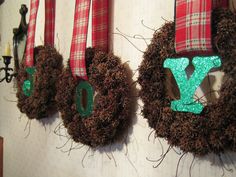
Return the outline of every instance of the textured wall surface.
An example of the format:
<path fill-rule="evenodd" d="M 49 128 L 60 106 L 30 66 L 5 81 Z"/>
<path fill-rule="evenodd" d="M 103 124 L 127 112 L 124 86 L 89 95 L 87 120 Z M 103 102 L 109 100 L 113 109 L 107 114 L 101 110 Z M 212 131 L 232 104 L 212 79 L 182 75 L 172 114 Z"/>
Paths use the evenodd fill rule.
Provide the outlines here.
<path fill-rule="evenodd" d="M 67 139 L 55 135 L 54 130 L 61 121 L 58 113 L 48 121 L 39 122 L 34 120 L 27 124 L 28 119 L 20 113 L 16 106 L 15 90 L 12 83 L 10 84 L 0 83 L 0 136 L 4 137 L 4 177 L 96 177 L 171 177 L 175 176 L 177 166 L 181 155 L 178 155 L 179 149 L 171 150 L 158 168 L 152 168 L 159 162 L 151 162 L 146 159 L 159 159 L 162 152 L 162 147 L 157 138 L 154 142 L 154 134 L 151 134 L 149 141 L 148 136 L 152 131 L 148 126 L 147 122 L 140 114 L 140 108 L 137 109 L 134 126 L 129 132 L 127 147 L 126 145 L 118 144 L 94 151 L 90 150 L 85 146 L 72 150 L 69 155 L 68 151 L 71 146 L 71 140 L 67 144 Z M 149 44 L 154 31 L 143 26 L 141 22 L 143 19 L 144 24 L 153 29 L 158 29 L 166 21 L 173 20 L 174 10 L 174 0 L 111 0 L 111 6 L 112 12 L 111 16 L 110 45 L 116 55 L 121 57 L 123 62 L 127 62 L 135 74 L 134 79 L 135 81 L 138 75 L 136 71 L 142 59 L 143 53 L 134 48 L 125 38 L 118 34 L 117 28 L 122 32 L 131 36 L 137 34 L 144 36 Z M 178 174 L 182 177 L 188 177 L 190 171 L 193 177 L 220 177 L 224 172 L 226 177 L 236 177 L 236 168 L 231 164 L 231 160 L 236 162 L 236 155 L 233 153 L 227 153 L 221 157 L 226 167 L 219 166 L 221 162 L 218 157 L 211 155 L 204 158 L 195 158 L 194 162 L 191 168 L 190 167 L 193 157 L 191 154 L 186 154 L 179 163 Z M 75 0 L 57 0 L 56 27 L 56 32 L 57 36 L 55 42 L 57 48 L 63 56 L 65 64 L 69 57 L 70 41 L 71 43 L 74 8 Z M 20 5 L 24 3 L 29 7 L 29 0 L 5 0 L 4 4 L 0 6 L 0 55 L 2 55 L 6 42 L 12 42 L 13 33 L 12 29 L 18 26 L 20 18 L 19 11 Z M 38 16 L 36 36 L 36 45 L 42 44 L 44 27 L 44 2 L 41 0 Z M 146 42 L 142 39 L 135 39 L 129 38 L 138 49 L 142 51 L 146 50 Z M 164 151 L 168 149 L 166 141 L 161 139 Z M 88 40 L 88 46 L 92 43 L 90 34 Z M 234 168 L 233 172 L 226 171 Z M 139 105 L 143 104 L 138 100 Z M 2 67 L 2 59 L 0 63 Z"/>

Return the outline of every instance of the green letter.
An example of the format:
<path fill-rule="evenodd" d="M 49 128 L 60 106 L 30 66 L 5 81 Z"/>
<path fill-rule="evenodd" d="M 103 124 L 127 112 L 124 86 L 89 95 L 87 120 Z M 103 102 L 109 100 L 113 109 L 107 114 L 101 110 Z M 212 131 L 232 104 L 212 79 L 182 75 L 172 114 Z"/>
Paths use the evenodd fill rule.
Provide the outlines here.
<path fill-rule="evenodd" d="M 180 94 L 180 100 L 172 101 L 171 103 L 171 107 L 173 111 L 191 112 L 197 114 L 201 113 L 202 109 L 203 111 L 203 106 L 200 102 L 196 102 L 193 98 L 194 93 L 210 70 L 210 69 L 215 68 L 221 66 L 221 61 L 219 57 L 217 56 L 211 56 L 209 57 L 194 57 L 192 61 L 192 65 L 193 64 L 195 69 L 194 72 L 190 78 L 188 80 L 185 70 L 188 65 L 189 65 L 189 61 L 188 58 L 167 58 L 164 63 L 164 68 L 169 68 L 172 72 L 179 88 Z"/>
<path fill-rule="evenodd" d="M 80 114 L 83 117 L 88 116 L 92 113 L 93 109 L 93 89 L 91 85 L 87 82 L 85 81 L 81 81 L 77 87 L 76 90 L 77 96 L 77 100 L 76 102 L 77 106 L 77 110 Z M 82 91 L 83 89 L 86 90 L 87 94 L 86 107 L 84 108 L 81 102 L 82 102 Z"/>
<path fill-rule="evenodd" d="M 29 97 L 29 95 L 30 97 L 33 91 L 33 76 L 35 72 L 36 69 L 33 67 L 29 68 L 26 68 L 26 71 L 29 75 L 29 80 L 25 80 L 23 86 L 23 93 L 27 96 Z"/>

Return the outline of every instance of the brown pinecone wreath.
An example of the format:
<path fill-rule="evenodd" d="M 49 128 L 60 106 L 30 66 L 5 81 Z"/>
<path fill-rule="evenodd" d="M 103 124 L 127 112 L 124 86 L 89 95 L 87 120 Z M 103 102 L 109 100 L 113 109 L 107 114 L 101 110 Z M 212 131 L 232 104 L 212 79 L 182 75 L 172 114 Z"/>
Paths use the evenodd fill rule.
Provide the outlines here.
<path fill-rule="evenodd" d="M 81 117 L 76 108 L 76 87 L 80 81 L 75 80 L 72 75 L 71 71 L 69 67 L 64 70 L 60 77 L 60 80 L 58 84 L 58 91 L 56 97 L 64 125 L 68 133 L 75 142 L 82 143 L 94 148 L 112 143 L 122 137 L 131 120 L 130 117 L 131 110 L 130 109 L 130 87 L 127 70 L 123 64 L 122 66 L 120 59 L 112 54 L 107 54 L 100 51 L 96 51 L 92 48 L 88 48 L 86 51 L 86 63 L 89 82 L 97 93 L 94 103 L 93 113 L 87 117 Z"/>
<path fill-rule="evenodd" d="M 40 119 L 45 118 L 54 114 L 57 110 L 57 105 L 55 100 L 56 90 L 56 86 L 55 86 L 58 81 L 59 74 L 62 72 L 63 65 L 62 62 L 63 60 L 61 55 L 57 52 L 55 48 L 48 46 L 39 46 L 34 49 L 34 60 L 36 71 L 34 75 L 34 86 L 32 95 L 28 97 L 24 93 L 22 88 L 24 83 L 24 81 L 28 79 L 28 75 L 26 71 L 25 60 L 22 61 L 21 66 L 18 72 L 17 81 L 17 93 L 18 103 L 17 105 L 22 113 L 25 113 L 29 119 Z"/>
<path fill-rule="evenodd" d="M 225 71 L 224 82 L 219 92 L 220 96 L 216 103 L 212 104 L 208 104 L 200 115 L 188 113 L 175 112 L 171 110 L 170 105 L 171 101 L 175 99 L 179 99 L 178 89 L 176 93 L 177 86 L 172 76 L 168 78 L 167 70 L 162 66 L 165 59 L 171 57 L 171 58 L 178 57 L 174 48 L 175 25 L 171 22 L 165 24 L 160 30 L 155 32 L 151 43 L 144 54 L 144 58 L 139 69 L 139 76 L 138 81 L 141 86 L 140 96 L 144 104 L 142 112 L 143 116 L 148 120 L 149 126 L 155 130 L 157 136 L 167 139 L 168 143 L 172 146 L 176 146 L 185 152 L 190 152 L 196 155 L 202 155 L 213 152 L 217 154 L 222 153 L 226 150 L 236 151 L 236 79 L 236 14 L 234 14 L 228 10 L 218 9 L 213 11 L 213 24 L 212 22 L 213 44 L 214 50 L 217 55 L 221 56 L 222 60 L 222 66 L 221 71 Z M 171 95 L 167 93 L 172 92 Z"/>

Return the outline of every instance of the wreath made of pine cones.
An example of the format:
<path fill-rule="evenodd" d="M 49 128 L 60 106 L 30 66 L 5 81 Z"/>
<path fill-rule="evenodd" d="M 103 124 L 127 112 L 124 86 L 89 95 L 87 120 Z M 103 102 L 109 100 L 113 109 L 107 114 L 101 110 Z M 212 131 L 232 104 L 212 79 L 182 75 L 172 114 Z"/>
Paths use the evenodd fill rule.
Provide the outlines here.
<path fill-rule="evenodd" d="M 92 114 L 87 117 L 82 117 L 76 109 L 76 87 L 81 80 L 76 80 L 72 75 L 70 67 L 67 67 L 62 73 L 59 81 L 57 85 L 57 93 L 56 98 L 65 128 L 66 128 L 68 133 L 75 142 L 84 144 L 94 148 L 110 144 L 122 138 L 123 138 L 125 131 L 129 125 L 131 119 L 130 112 L 131 114 L 130 86 L 127 69 L 121 62 L 119 58 L 110 53 L 109 54 L 96 50 L 93 48 L 86 48 L 86 64 L 88 77 L 88 81 L 93 87 L 96 93 L 97 93 L 94 99 L 94 106 Z"/>
<path fill-rule="evenodd" d="M 51 116 L 56 113 L 57 109 L 57 104 L 55 100 L 55 96 L 57 91 L 55 86 L 58 81 L 59 75 L 62 71 L 63 67 L 63 62 L 62 64 L 63 59 L 61 55 L 57 52 L 55 48 L 48 46 L 39 46 L 34 49 L 34 59 L 35 67 L 36 71 L 33 77 L 34 82 L 32 95 L 26 96 L 23 91 L 23 87 L 24 81 L 28 79 L 28 74 L 26 71 L 25 61 L 23 58 L 20 68 L 18 72 L 17 81 L 17 95 L 18 101 L 17 105 L 21 112 L 26 114 L 29 119 L 40 119 L 45 118 Z"/>
<path fill-rule="evenodd" d="M 149 126 L 154 129 L 157 137 L 165 138 L 171 146 L 176 146 L 185 152 L 190 152 L 196 155 L 204 155 L 208 153 L 213 153 L 218 154 L 222 153 L 226 150 L 236 151 L 236 78 L 236 15 L 229 10 L 217 9 L 213 11 L 212 28 L 213 41 L 212 41 L 215 54 L 220 56 L 222 59 L 222 66 L 220 70 L 225 72 L 224 81 L 219 92 L 220 96 L 215 104 L 211 104 L 206 106 L 201 114 L 197 115 L 192 113 L 175 112 L 171 110 L 170 105 L 171 101 L 175 99 L 179 99 L 179 94 L 172 89 L 177 87 L 172 75 L 167 76 L 168 70 L 163 67 L 163 63 L 166 58 L 173 58 L 178 57 L 174 50 L 175 27 L 174 22 L 169 22 L 163 25 L 159 30 L 154 33 L 151 43 L 144 54 L 144 58 L 139 69 L 139 76 L 138 81 L 141 86 L 140 96 L 144 104 L 142 111 L 144 118 L 148 120 Z M 170 95 L 166 93 L 171 92 Z"/>

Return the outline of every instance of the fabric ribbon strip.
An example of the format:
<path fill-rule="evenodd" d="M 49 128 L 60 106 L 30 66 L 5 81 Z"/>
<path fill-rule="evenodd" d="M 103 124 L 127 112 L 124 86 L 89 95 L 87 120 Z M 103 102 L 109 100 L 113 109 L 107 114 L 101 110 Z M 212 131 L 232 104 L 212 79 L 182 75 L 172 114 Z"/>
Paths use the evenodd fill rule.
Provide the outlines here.
<path fill-rule="evenodd" d="M 26 58 L 25 63 L 27 67 L 32 67 L 34 64 L 34 47 L 35 33 L 36 23 L 37 15 L 39 4 L 39 0 L 31 0 L 30 9 L 30 16 L 28 28 L 27 35 L 26 53 Z"/>
<path fill-rule="evenodd" d="M 34 51 L 35 35 L 35 31 L 36 25 L 37 15 L 39 4 L 39 0 L 31 0 L 30 11 L 30 16 L 27 34 L 26 54 L 26 58 L 25 63 L 27 67 L 33 67 L 34 65 Z M 55 10 L 56 0 L 45 0 L 45 27 L 44 40 L 45 45 L 49 45 L 53 46 L 54 44 L 54 40 L 55 20 Z"/>
<path fill-rule="evenodd" d="M 101 49 L 105 52 L 108 52 L 108 32 L 109 16 L 108 11 L 109 5 L 108 0 L 93 0 L 92 7 L 92 45 L 93 47 L 97 47 Z"/>
<path fill-rule="evenodd" d="M 87 39 L 88 28 L 89 16 L 89 12 L 91 0 L 76 0 L 74 19 L 74 24 L 72 40 L 70 54 L 70 64 L 72 75 L 76 78 L 80 78 L 85 80 L 89 80 L 88 79 L 86 71 L 85 54 Z M 108 0 L 93 0 L 92 11 L 92 46 L 102 49 L 107 52 L 108 48 Z"/>
<path fill-rule="evenodd" d="M 211 13 L 213 8 L 219 7 L 227 7 L 228 4 L 226 0 L 176 0 L 175 23 L 175 47 L 176 53 L 189 53 L 193 52 L 210 53 L 212 52 L 211 33 Z"/>
<path fill-rule="evenodd" d="M 52 46 L 54 45 L 54 41 L 55 25 L 55 21 L 56 5 L 56 0 L 45 0 L 45 22 L 44 41 L 45 45 L 49 45 Z"/>

